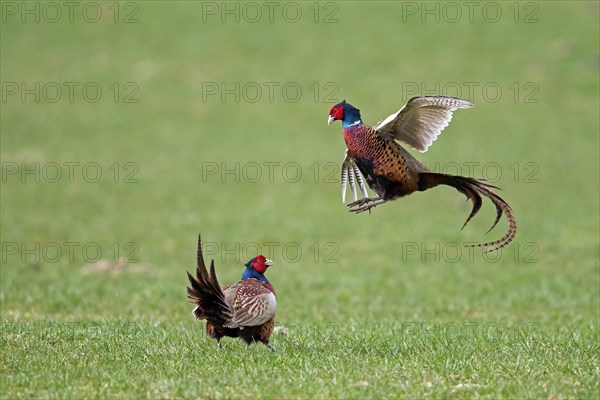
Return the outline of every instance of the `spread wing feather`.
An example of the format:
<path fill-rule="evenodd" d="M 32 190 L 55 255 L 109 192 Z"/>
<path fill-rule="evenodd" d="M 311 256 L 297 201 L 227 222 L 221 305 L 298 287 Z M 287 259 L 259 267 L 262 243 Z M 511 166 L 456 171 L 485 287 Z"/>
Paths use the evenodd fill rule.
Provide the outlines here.
<path fill-rule="evenodd" d="M 356 185 L 357 182 L 364 198 L 368 197 L 368 193 L 366 187 L 363 177 L 354 159 L 348 155 L 348 152 L 346 148 L 344 161 L 342 162 L 341 175 L 342 200 L 345 204 L 346 193 L 348 182 L 355 202 L 358 200 L 358 195 Z"/>
<path fill-rule="evenodd" d="M 380 134 L 389 136 L 396 140 L 404 143 L 421 152 L 425 152 L 431 144 L 435 141 L 442 131 L 450 122 L 452 118 L 452 114 L 455 110 L 463 108 L 470 108 L 474 106 L 471 102 L 459 98 L 444 96 L 425 96 L 421 97 L 413 97 L 397 112 L 391 115 L 374 127 Z"/>

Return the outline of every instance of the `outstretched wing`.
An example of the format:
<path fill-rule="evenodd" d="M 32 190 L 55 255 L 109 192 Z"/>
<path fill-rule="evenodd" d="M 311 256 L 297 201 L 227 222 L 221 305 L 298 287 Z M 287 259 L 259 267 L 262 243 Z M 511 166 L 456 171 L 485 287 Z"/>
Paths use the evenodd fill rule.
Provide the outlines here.
<path fill-rule="evenodd" d="M 225 292 L 225 296 L 230 302 L 233 314 L 231 319 L 222 325 L 230 328 L 239 328 L 257 326 L 261 325 L 268 321 L 275 316 L 276 308 L 276 296 L 263 283 L 255 279 L 245 279 L 238 283 L 229 287 Z"/>
<path fill-rule="evenodd" d="M 341 169 L 341 177 L 342 199 L 343 203 L 345 203 L 346 191 L 348 183 L 350 183 L 350 188 L 355 202 L 358 200 L 358 195 L 356 185 L 357 181 L 364 198 L 368 197 L 368 193 L 364 181 L 363 177 L 354 159 L 348 155 L 348 151 L 346 148 L 345 157 Z"/>
<path fill-rule="evenodd" d="M 428 148 L 437 138 L 444 128 L 448 125 L 452 118 L 452 114 L 455 110 L 463 108 L 470 108 L 474 106 L 471 102 L 459 98 L 444 96 L 425 96 L 421 97 L 413 97 L 396 113 L 391 115 L 373 128 L 383 135 L 388 135 L 395 139 L 404 143 L 421 152 L 425 152 Z"/>

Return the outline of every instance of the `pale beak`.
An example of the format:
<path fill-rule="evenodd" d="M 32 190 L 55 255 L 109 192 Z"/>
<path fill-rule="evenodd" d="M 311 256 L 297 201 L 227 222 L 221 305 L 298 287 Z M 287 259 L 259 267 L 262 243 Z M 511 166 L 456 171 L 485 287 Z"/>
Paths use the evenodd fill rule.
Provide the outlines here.
<path fill-rule="evenodd" d="M 266 259 L 265 264 L 267 266 L 273 266 L 274 264 L 274 262 L 272 260 Z"/>
<path fill-rule="evenodd" d="M 336 120 L 335 119 L 333 116 L 329 116 L 328 119 L 328 125 L 331 125 L 332 122 Z"/>

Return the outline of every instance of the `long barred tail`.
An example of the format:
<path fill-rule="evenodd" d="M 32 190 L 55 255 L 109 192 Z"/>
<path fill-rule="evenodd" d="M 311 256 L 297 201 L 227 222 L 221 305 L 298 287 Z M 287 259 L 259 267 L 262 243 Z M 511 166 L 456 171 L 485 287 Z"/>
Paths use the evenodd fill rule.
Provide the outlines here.
<path fill-rule="evenodd" d="M 211 261 L 210 272 L 208 271 L 204 262 L 201 246 L 201 240 L 199 235 L 198 241 L 197 260 L 196 278 L 187 273 L 191 287 L 187 288 L 188 297 L 192 303 L 196 304 L 193 314 L 198 319 L 205 319 L 214 325 L 221 326 L 231 318 L 231 311 L 225 300 L 223 292 L 217 279 L 214 267 L 214 260 Z"/>
<path fill-rule="evenodd" d="M 515 217 L 512 208 L 499 196 L 492 189 L 500 189 L 481 180 L 472 178 L 459 176 L 428 172 L 419 173 L 420 180 L 419 185 L 419 190 L 422 191 L 432 188 L 441 184 L 452 186 L 472 201 L 472 209 L 470 214 L 460 230 L 462 230 L 473 217 L 477 214 L 481 207 L 482 203 L 481 195 L 488 197 L 494 204 L 497 212 L 495 221 L 488 231 L 489 232 L 497 225 L 503 213 L 506 217 L 509 225 L 507 233 L 501 238 L 497 240 L 483 243 L 479 243 L 466 246 L 473 247 L 494 247 L 490 251 L 497 250 L 509 244 L 515 238 L 517 231 L 517 226 Z"/>

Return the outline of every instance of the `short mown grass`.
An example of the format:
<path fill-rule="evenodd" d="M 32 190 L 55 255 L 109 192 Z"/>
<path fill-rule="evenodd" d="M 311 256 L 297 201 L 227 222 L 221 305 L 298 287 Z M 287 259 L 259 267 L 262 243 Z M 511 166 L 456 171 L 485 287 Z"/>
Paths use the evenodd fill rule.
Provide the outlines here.
<path fill-rule="evenodd" d="M 494 24 L 481 18 L 450 23 L 405 15 L 407 2 L 320 2 L 320 18 L 335 9 L 337 23 L 314 23 L 314 3 L 297 3 L 306 17 L 294 24 L 282 19 L 252 23 L 203 16 L 207 2 L 156 2 L 121 9 L 123 15 L 136 9 L 137 24 L 113 23 L 111 3 L 101 3 L 105 14 L 100 22 L 26 22 L 9 15 L 1 25 L 1 81 L 32 86 L 37 82 L 96 82 L 105 92 L 95 104 L 80 97 L 53 102 L 11 95 L 1 102 L 1 143 L 0 394 L 5 398 L 597 398 L 600 393 L 599 136 L 599 10 L 597 2 L 519 2 L 520 17 L 537 9 L 535 23 L 514 22 L 514 3 L 499 3 L 506 17 Z M 410 96 L 415 84 L 421 92 L 458 86 L 477 107 L 457 112 L 452 122 L 427 153 L 417 155 L 424 163 L 492 179 L 515 211 L 520 229 L 515 242 L 496 255 L 470 251 L 462 244 L 501 236 L 506 222 L 484 237 L 495 214 L 489 201 L 464 231 L 458 231 L 470 209 L 463 196 L 450 188 L 439 188 L 375 208 L 370 215 L 350 215 L 342 204 L 337 177 L 344 148 L 340 125 L 325 125 L 331 103 L 344 98 L 360 109 L 369 124 L 397 110 Z M 224 338 L 222 349 L 204 337 L 202 324 L 194 320 L 186 296 L 186 271 L 194 271 L 197 233 L 202 232 L 207 258 L 214 258 L 221 284 L 237 281 L 247 257 L 260 250 L 277 263 L 267 274 L 278 293 L 277 323 L 286 333 L 271 336 L 276 352 Z M 255 102 L 205 92 L 211 84 L 235 86 L 262 86 L 264 95 Z M 294 103 L 278 91 L 270 102 L 265 84 L 300 86 L 303 95 Z M 494 102 L 478 89 L 470 99 L 468 87 L 501 87 L 502 95 Z M 137 104 L 123 102 L 129 81 L 135 84 Z M 97 181 L 81 170 L 90 163 L 103 174 Z M 47 175 L 54 164 L 62 166 L 62 176 Z M 116 103 L 111 88 L 116 81 L 121 91 Z M 124 268 L 114 264 L 122 257 L 130 261 Z M 71 180 L 67 165 L 76 166 Z"/>

